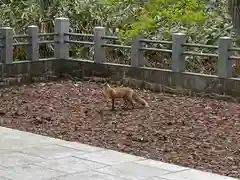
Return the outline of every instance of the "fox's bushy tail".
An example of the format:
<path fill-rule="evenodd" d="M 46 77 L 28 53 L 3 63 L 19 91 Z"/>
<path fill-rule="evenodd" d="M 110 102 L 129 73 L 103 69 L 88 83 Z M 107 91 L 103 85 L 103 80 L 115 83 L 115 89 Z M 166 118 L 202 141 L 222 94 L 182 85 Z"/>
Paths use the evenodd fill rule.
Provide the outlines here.
<path fill-rule="evenodd" d="M 133 93 L 132 98 L 137 102 L 145 106 L 145 107 L 149 107 L 148 103 L 142 98 L 137 94 L 135 93 Z"/>

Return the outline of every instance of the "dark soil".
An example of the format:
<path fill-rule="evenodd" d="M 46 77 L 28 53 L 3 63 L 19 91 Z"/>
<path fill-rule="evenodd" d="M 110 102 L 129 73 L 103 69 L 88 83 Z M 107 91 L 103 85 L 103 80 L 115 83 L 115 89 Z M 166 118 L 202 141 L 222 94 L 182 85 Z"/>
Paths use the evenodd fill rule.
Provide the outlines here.
<path fill-rule="evenodd" d="M 62 82 L 40 83 L 24 86 L 5 89 L 0 102 L 0 125 L 7 127 L 13 128 L 72 141 L 78 141 L 84 143 L 112 149 L 180 165 L 240 178 L 240 104 L 235 102 L 229 102 L 205 98 L 195 97 L 180 96 L 143 91 L 139 93 L 148 101 L 150 108 L 143 108 L 139 105 L 136 109 L 130 110 L 123 110 L 121 101 L 118 102 L 116 111 L 110 111 L 111 103 L 106 101 L 102 93 L 102 85 L 86 82 L 82 82 L 74 83 L 70 81 L 64 81 Z"/>

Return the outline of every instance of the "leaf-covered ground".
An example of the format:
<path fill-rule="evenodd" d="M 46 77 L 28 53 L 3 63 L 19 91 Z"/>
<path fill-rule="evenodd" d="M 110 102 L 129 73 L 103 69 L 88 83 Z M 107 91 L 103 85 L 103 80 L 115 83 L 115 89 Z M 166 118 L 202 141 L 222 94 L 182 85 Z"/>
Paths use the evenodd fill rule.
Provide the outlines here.
<path fill-rule="evenodd" d="M 117 105 L 117 110 L 113 112 L 109 110 L 111 106 L 110 102 L 107 103 L 102 93 L 102 85 L 85 82 L 74 83 L 70 81 L 61 81 L 63 82 L 40 83 L 24 86 L 5 89 L 0 102 L 0 125 L 3 126 L 64 139 L 72 141 L 79 141 L 85 143 L 143 156 L 163 161 L 168 162 L 235 177 L 240 178 L 240 143 L 239 139 L 240 135 L 240 105 L 236 103 L 197 97 L 178 96 L 174 95 L 148 92 L 139 92 L 148 102 L 150 106 L 148 109 L 139 107 L 133 110 L 122 110 L 121 100 Z"/>

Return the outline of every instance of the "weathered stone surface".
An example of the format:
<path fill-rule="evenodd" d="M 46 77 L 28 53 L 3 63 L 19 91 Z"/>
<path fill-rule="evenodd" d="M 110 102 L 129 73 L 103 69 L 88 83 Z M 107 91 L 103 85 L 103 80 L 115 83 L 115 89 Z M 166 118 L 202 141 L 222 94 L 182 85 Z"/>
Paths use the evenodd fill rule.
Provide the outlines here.
<path fill-rule="evenodd" d="M 0 175 L 7 178 L 15 180 L 41 180 L 49 178 L 56 177 L 60 175 L 64 175 L 64 173 L 60 172 L 50 169 L 34 165 L 30 164 L 32 165 L 27 165 L 17 166 L 9 168 L 0 169 Z"/>
<path fill-rule="evenodd" d="M 94 161 L 105 164 L 110 165 L 118 164 L 127 162 L 136 161 L 144 158 L 127 154 L 118 152 L 117 151 L 109 150 L 104 150 L 106 151 L 101 151 L 85 154 L 79 155 L 75 157 L 77 157 L 82 158 L 88 160 Z"/>
<path fill-rule="evenodd" d="M 79 150 L 86 152 L 93 152 L 102 151 L 106 150 L 104 148 L 100 148 L 98 147 L 92 146 L 85 144 L 75 142 L 71 142 L 63 141 L 63 142 L 58 145 L 61 145 L 62 146 L 71 148 Z"/>
<path fill-rule="evenodd" d="M 41 146 L 24 149 L 21 150 L 21 152 L 35 156 L 40 157 L 44 159 L 51 159 L 62 158 L 64 157 L 76 155 L 83 154 L 86 152 L 75 149 L 62 146 L 53 144 L 54 145 L 51 145 Z"/>
<path fill-rule="evenodd" d="M 160 169 L 158 168 L 142 165 L 130 162 L 131 163 L 124 163 L 111 166 L 103 168 L 96 170 L 97 171 L 103 173 L 114 175 L 123 178 L 130 178 L 145 179 L 149 177 L 156 176 L 160 176 L 169 173 L 169 171 Z"/>
<path fill-rule="evenodd" d="M 136 180 L 135 178 L 133 179 L 134 178 L 128 179 L 130 178 L 126 179 L 124 177 L 124 179 L 117 176 L 110 175 L 92 171 L 87 171 L 87 172 L 71 174 L 69 175 L 58 177 L 59 178 L 54 178 L 54 180 L 81 180 L 79 179 L 88 180 Z"/>
<path fill-rule="evenodd" d="M 190 169 L 186 167 L 185 167 L 172 164 L 166 163 L 159 161 L 157 161 L 149 159 L 145 159 L 143 160 L 137 161 L 134 163 L 143 165 L 157 168 L 173 172 L 185 170 Z"/>
<path fill-rule="evenodd" d="M 53 169 L 57 171 L 68 173 L 73 173 L 82 172 L 90 170 L 97 169 L 103 167 L 107 166 L 106 165 L 95 162 L 82 159 L 74 157 L 66 157 L 58 159 L 45 160 L 44 162 L 36 164 L 39 166 L 45 167 L 51 169 Z"/>
<path fill-rule="evenodd" d="M 45 179 L 60 180 L 73 180 L 77 179 L 92 180 L 176 180 L 237 180 L 233 178 L 186 168 L 161 162 L 144 159 L 134 156 L 100 148 L 86 145 L 68 142 L 47 137 L 11 129 L 0 127 L 0 180 L 41 180 Z"/>
<path fill-rule="evenodd" d="M 223 176 L 222 176 L 215 174 L 201 171 L 192 169 L 190 169 L 188 170 L 182 171 L 168 174 L 166 175 L 161 176 L 159 177 L 165 178 L 171 180 L 237 180 L 234 178 Z"/>
<path fill-rule="evenodd" d="M 51 72 L 57 76 L 61 76 L 64 74 L 68 74 L 73 77 L 77 77 L 80 78 L 93 76 L 106 77 L 110 77 L 114 79 L 130 78 L 166 86 L 173 88 L 191 90 L 195 92 L 205 92 L 225 94 L 235 96 L 240 96 L 240 80 L 235 78 L 223 79 L 218 78 L 217 76 L 186 72 L 172 72 L 171 70 L 151 68 L 146 67 L 136 68 L 132 67 L 128 65 L 121 64 L 103 63 L 95 63 L 89 60 L 62 60 L 48 59 L 46 60 L 41 60 L 32 62 L 28 61 L 20 62 L 15 62 L 12 64 L 4 65 L 2 64 L 3 67 L 0 73 L 5 77 L 15 77 L 19 75 L 24 75 L 27 77 L 21 79 L 20 82 L 16 81 L 12 82 L 12 84 L 25 83 L 32 81 L 32 77 L 42 76 L 48 72 Z"/>
<path fill-rule="evenodd" d="M 0 153 L 1 158 L 0 159 L 0 164 L 6 167 L 10 167 L 22 165 L 31 164 L 37 163 L 42 161 L 42 158 L 41 158 L 34 156 L 18 152 L 6 152 L 1 154 Z"/>

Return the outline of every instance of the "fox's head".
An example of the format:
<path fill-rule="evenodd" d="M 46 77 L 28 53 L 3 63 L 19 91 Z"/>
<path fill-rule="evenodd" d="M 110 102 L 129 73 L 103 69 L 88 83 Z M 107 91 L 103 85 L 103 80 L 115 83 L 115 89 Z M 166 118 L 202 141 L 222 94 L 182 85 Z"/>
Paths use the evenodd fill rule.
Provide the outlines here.
<path fill-rule="evenodd" d="M 104 88 L 111 88 L 111 86 L 107 83 L 105 83 L 103 84 Z"/>
<path fill-rule="evenodd" d="M 111 86 L 107 83 L 104 84 L 103 95 L 104 93 L 105 97 L 109 97 L 109 95 L 112 91 L 112 90 Z"/>
<path fill-rule="evenodd" d="M 108 84 L 106 84 L 107 89 L 108 88 L 110 88 L 112 87 Z"/>

